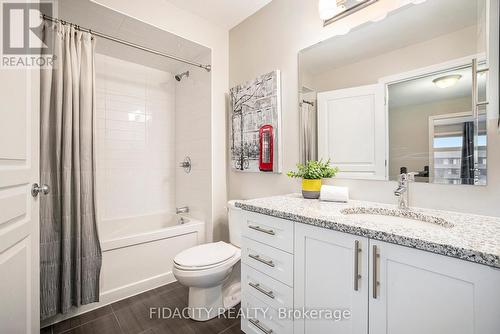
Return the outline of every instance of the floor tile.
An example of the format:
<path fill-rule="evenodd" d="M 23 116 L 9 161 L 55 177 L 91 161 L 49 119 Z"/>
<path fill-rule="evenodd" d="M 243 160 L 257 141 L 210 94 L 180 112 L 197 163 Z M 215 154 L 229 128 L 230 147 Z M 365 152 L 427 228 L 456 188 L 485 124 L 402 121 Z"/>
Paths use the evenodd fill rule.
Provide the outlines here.
<path fill-rule="evenodd" d="M 41 328 L 40 330 L 40 334 L 53 334 L 52 330 L 52 326 L 48 326 L 44 328 Z"/>
<path fill-rule="evenodd" d="M 187 301 L 183 297 L 183 291 L 173 291 L 157 295 L 152 295 L 139 301 L 133 303 L 126 307 L 123 307 L 115 312 L 117 318 L 125 334 L 136 334 L 151 328 L 157 327 L 166 323 L 176 323 L 176 319 L 167 319 L 162 317 L 162 308 L 165 308 L 164 316 L 169 317 L 169 310 L 173 310 L 177 308 L 181 310 L 187 305 Z M 150 313 L 152 308 L 154 313 Z"/>
<path fill-rule="evenodd" d="M 241 329 L 241 323 L 239 322 L 230 327 L 223 331 L 218 334 L 245 334 Z"/>
<path fill-rule="evenodd" d="M 103 317 L 101 317 L 95 320 L 74 328 L 64 333 L 65 334 L 121 334 L 122 332 L 118 323 L 113 313 L 108 315 Z"/>
<path fill-rule="evenodd" d="M 117 311 L 124 307 L 127 307 L 133 304 L 138 302 L 142 302 L 150 297 L 162 294 L 171 292 L 173 290 L 182 289 L 186 290 L 187 295 L 187 288 L 184 287 L 177 282 L 175 282 L 142 293 L 122 300 L 111 304 L 114 311 Z"/>
<path fill-rule="evenodd" d="M 53 325 L 53 334 L 58 334 L 68 330 L 72 328 L 77 327 L 86 323 L 107 315 L 112 314 L 113 310 L 109 305 L 88 312 L 77 316 L 72 318 L 67 319 L 61 322 L 57 323 Z"/>
<path fill-rule="evenodd" d="M 178 283 L 172 283 L 140 294 L 67 320 L 42 330 L 40 334 L 172 334 L 241 334 L 239 319 L 230 319 L 228 312 L 214 319 L 204 322 L 199 322 L 188 318 L 178 317 L 169 317 L 169 310 L 178 309 L 180 313 L 188 305 L 188 288 L 182 286 Z M 161 314 L 162 308 L 166 311 L 163 315 L 168 318 L 163 318 Z M 152 307 L 155 312 L 152 317 L 150 311 Z M 234 311 L 231 315 L 238 314 Z M 239 304 L 235 309 L 239 310 Z"/>

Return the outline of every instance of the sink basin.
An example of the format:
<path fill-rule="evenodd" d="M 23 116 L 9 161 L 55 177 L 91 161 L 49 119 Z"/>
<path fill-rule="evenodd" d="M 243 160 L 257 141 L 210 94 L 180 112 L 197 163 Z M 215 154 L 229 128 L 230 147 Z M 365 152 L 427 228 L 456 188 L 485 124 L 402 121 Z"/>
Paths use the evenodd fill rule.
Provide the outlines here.
<path fill-rule="evenodd" d="M 431 224 L 437 227 L 447 228 L 451 228 L 455 225 L 442 218 L 424 214 L 410 210 L 391 209 L 383 208 L 357 207 L 355 208 L 349 208 L 341 210 L 342 214 L 350 216 L 354 218 L 358 218 L 363 221 L 372 223 L 393 225 L 394 224 L 403 224 L 409 227 L 422 227 L 422 224 Z"/>

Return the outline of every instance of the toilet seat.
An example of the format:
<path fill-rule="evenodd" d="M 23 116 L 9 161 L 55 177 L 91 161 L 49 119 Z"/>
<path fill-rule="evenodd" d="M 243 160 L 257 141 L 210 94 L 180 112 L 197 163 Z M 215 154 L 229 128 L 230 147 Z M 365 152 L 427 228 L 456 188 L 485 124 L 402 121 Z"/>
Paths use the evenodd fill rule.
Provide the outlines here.
<path fill-rule="evenodd" d="M 222 266 L 226 263 L 231 262 L 237 253 L 239 249 L 232 245 L 221 241 L 222 242 L 211 243 L 199 245 L 188 249 L 178 254 L 174 259 L 174 265 L 179 269 L 188 271 L 191 270 L 203 270 L 212 268 Z"/>

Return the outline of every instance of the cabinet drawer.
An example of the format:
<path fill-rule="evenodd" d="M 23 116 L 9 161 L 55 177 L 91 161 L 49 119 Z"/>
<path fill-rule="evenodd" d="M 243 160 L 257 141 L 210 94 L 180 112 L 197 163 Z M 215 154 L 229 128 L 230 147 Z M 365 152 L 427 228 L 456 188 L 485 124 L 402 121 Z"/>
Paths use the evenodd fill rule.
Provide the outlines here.
<path fill-rule="evenodd" d="M 293 308 L 293 289 L 290 287 L 242 263 L 241 274 L 242 291 L 259 299 L 265 302 L 270 306 L 277 309 L 282 308 Z"/>
<path fill-rule="evenodd" d="M 294 223 L 290 221 L 265 215 L 251 212 L 244 212 L 243 230 L 242 233 L 243 236 L 288 252 L 293 254 Z"/>
<path fill-rule="evenodd" d="M 247 334 L 293 334 L 293 320 L 286 318 L 280 319 L 278 311 L 251 295 L 243 293 L 242 296 L 241 308 L 245 315 L 241 320 L 241 330 Z"/>
<path fill-rule="evenodd" d="M 246 264 L 251 267 L 269 276 L 290 286 L 293 286 L 293 255 L 288 253 L 244 237 L 242 240 L 242 263 Z"/>

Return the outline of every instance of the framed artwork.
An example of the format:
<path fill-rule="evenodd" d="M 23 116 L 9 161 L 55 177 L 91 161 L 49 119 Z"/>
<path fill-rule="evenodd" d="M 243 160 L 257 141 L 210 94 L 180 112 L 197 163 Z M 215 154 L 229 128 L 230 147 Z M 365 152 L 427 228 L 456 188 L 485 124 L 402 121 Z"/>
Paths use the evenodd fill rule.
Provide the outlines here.
<path fill-rule="evenodd" d="M 231 168 L 241 172 L 262 172 L 281 173 L 281 89 L 280 74 L 279 69 L 275 71 L 262 75 L 251 81 L 241 84 L 230 89 L 231 117 L 230 145 L 231 155 Z"/>

